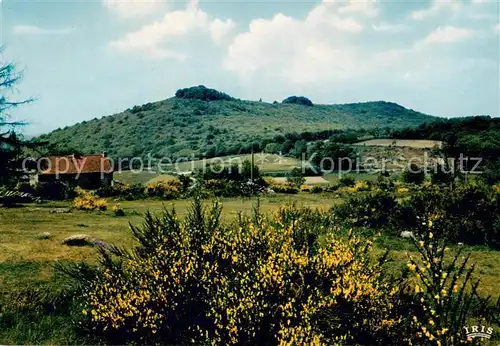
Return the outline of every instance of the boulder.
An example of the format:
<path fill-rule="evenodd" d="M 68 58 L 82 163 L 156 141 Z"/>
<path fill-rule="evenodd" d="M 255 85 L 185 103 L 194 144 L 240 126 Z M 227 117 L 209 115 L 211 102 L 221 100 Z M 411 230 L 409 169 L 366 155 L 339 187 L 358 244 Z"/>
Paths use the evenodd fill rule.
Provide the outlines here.
<path fill-rule="evenodd" d="M 47 232 L 43 232 L 43 233 L 37 235 L 36 238 L 42 240 L 46 240 L 51 238 L 52 237 L 51 233 Z"/>
<path fill-rule="evenodd" d="M 62 244 L 70 246 L 95 246 L 104 248 L 108 249 L 110 248 L 109 244 L 108 244 L 103 241 L 99 239 L 86 234 L 77 234 L 69 236 L 62 241 Z"/>
<path fill-rule="evenodd" d="M 71 209 L 69 208 L 56 208 L 52 210 L 51 209 L 51 213 L 55 213 L 59 214 L 64 213 L 71 213 Z"/>
<path fill-rule="evenodd" d="M 404 238 L 414 238 L 413 232 L 409 231 L 402 231 L 400 234 L 401 237 Z"/>

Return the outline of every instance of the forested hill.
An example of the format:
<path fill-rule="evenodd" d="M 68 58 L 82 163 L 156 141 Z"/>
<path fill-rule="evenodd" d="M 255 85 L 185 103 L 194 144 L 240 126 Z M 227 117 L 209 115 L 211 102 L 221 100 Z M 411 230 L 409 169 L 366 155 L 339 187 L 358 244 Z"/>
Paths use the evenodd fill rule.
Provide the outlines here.
<path fill-rule="evenodd" d="M 118 114 L 82 122 L 38 137 L 56 146 L 62 151 L 77 149 L 81 153 L 99 153 L 105 151 L 113 157 L 128 157 L 149 154 L 159 157 L 167 156 L 172 157 L 235 154 L 245 151 L 253 143 L 261 144 L 266 139 L 271 139 L 286 133 L 350 128 L 354 129 L 380 127 L 400 128 L 414 126 L 437 118 L 407 109 L 397 104 L 384 101 L 336 105 L 316 105 L 306 98 L 292 96 L 280 103 L 276 102 L 272 103 L 239 100 L 218 91 L 200 86 L 178 90 L 175 97 L 160 101 L 130 108 Z"/>

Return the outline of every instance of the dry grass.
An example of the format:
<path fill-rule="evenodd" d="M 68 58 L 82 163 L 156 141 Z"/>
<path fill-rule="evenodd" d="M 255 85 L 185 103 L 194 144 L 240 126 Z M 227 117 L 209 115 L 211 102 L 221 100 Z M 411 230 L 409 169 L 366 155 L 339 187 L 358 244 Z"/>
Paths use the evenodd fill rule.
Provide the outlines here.
<path fill-rule="evenodd" d="M 176 164 L 165 166 L 165 170 L 170 170 L 173 172 L 190 172 L 196 169 L 202 168 L 209 164 L 219 164 L 228 167 L 234 164 L 241 165 L 246 160 L 251 161 L 251 154 L 242 155 L 228 156 L 188 162 L 183 162 Z M 297 159 L 274 154 L 256 153 L 254 157 L 255 166 L 256 164 L 262 172 L 281 171 L 289 171 L 300 164 Z"/>
<path fill-rule="evenodd" d="M 314 176 L 310 176 L 312 177 L 305 177 L 304 176 L 305 180 L 304 184 L 308 185 L 323 184 L 329 184 L 329 181 L 322 177 Z M 287 178 L 285 177 L 273 177 L 271 178 L 277 182 L 283 183 L 287 181 Z"/>
<path fill-rule="evenodd" d="M 436 146 L 440 147 L 441 143 L 440 141 L 424 140 L 408 140 L 400 139 L 396 140 L 392 139 L 373 139 L 357 143 L 354 145 L 371 146 L 389 146 L 393 145 L 397 147 L 407 147 L 423 149 L 428 149 L 433 148 Z"/>

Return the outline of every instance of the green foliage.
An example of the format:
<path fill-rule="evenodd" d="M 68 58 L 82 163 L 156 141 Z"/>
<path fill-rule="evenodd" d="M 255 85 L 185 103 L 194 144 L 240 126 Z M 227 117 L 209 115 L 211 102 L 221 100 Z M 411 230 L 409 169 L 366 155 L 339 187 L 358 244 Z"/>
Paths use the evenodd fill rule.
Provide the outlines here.
<path fill-rule="evenodd" d="M 423 187 L 414 187 L 409 196 L 398 202 L 391 186 L 389 190 L 379 189 L 387 186 L 381 184 L 377 190 L 368 194 L 356 194 L 331 210 L 336 220 L 342 221 L 351 226 L 377 228 L 382 228 L 397 236 L 403 229 L 418 234 L 422 232 L 422 218 L 426 215 L 434 215 L 432 222 L 438 225 L 439 236 L 450 242 L 458 243 L 459 242 L 471 245 L 486 245 L 495 249 L 500 249 L 500 220 L 497 211 L 500 206 L 499 192 L 487 185 L 467 184 L 458 184 L 452 188 L 445 185 L 434 185 L 426 183 Z"/>
<path fill-rule="evenodd" d="M 313 104 L 311 100 L 305 97 L 301 96 L 291 96 L 282 101 L 282 103 L 289 104 L 296 104 L 306 106 L 313 106 Z"/>
<path fill-rule="evenodd" d="M 316 105 L 312 107 L 301 107 L 289 104 L 274 105 L 270 103 L 235 100 L 217 100 L 208 102 L 195 98 L 173 98 L 137 107 L 135 114 L 130 110 L 111 116 L 87 121 L 37 137 L 37 141 L 46 142 L 58 148 L 78 148 L 82 154 L 94 154 L 106 151 L 113 159 L 140 156 L 147 162 L 147 154 L 151 154 L 153 158 L 168 157 L 175 159 L 181 157 L 209 157 L 250 153 L 253 145 L 254 153 L 264 149 L 268 143 L 277 143 L 281 145 L 268 148 L 286 154 L 292 149 L 298 140 L 312 141 L 320 139 L 328 139 L 334 132 L 346 128 L 354 129 L 384 127 L 389 123 L 395 128 L 416 125 L 434 118 L 429 116 L 402 108 L 396 108 L 393 104 L 375 102 L 360 104 L 332 105 Z M 360 108 L 366 109 L 366 113 L 361 113 Z"/>
<path fill-rule="evenodd" d="M 394 224 L 393 215 L 399 215 L 396 211 L 398 204 L 396 198 L 391 194 L 384 191 L 377 191 L 367 194 L 355 194 L 351 196 L 343 203 L 332 208 L 333 218 L 341 223 L 351 226 L 361 227 L 380 228 L 385 226 Z"/>
<path fill-rule="evenodd" d="M 21 79 L 23 75 L 15 70 L 15 66 L 10 63 L 4 63 L 0 60 L 0 185 L 14 185 L 19 179 L 21 164 L 21 158 L 22 150 L 26 145 L 25 141 L 14 132 L 13 128 L 22 124 L 18 122 L 13 122 L 9 121 L 7 113 L 9 109 L 14 108 L 20 105 L 30 102 L 32 100 L 16 101 L 9 99 L 12 89 Z M 0 54 L 3 49 L 0 46 Z"/>
<path fill-rule="evenodd" d="M 352 170 L 357 167 L 357 154 L 354 148 L 341 144 L 329 142 L 318 141 L 307 148 L 307 156 L 310 162 L 312 162 L 315 166 L 320 168 L 320 170 L 325 171 Z"/>
<path fill-rule="evenodd" d="M 476 163 L 476 160 L 470 160 L 466 162 L 460 167 L 460 157 L 477 158 L 481 158 L 481 165 L 475 170 L 482 170 L 488 172 L 485 176 L 487 182 L 492 184 L 500 179 L 500 164 L 499 160 L 500 154 L 500 120 L 496 118 L 491 118 L 487 116 L 470 117 L 438 120 L 433 122 L 427 122 L 415 128 L 410 128 L 394 130 L 392 134 L 393 138 L 408 139 L 422 139 L 439 140 L 444 141 L 443 149 L 437 150 L 445 159 L 453 161 L 452 166 L 458 175 L 460 169 L 465 170 L 471 170 Z"/>
<path fill-rule="evenodd" d="M 305 179 L 300 169 L 298 168 L 294 168 L 292 171 L 287 174 L 287 182 L 288 182 L 298 188 L 305 183 Z"/>
<path fill-rule="evenodd" d="M 234 99 L 226 94 L 222 92 L 218 91 L 214 89 L 209 89 L 202 85 L 199 86 L 181 89 L 177 90 L 175 96 L 178 98 L 193 99 L 197 99 L 205 101 L 209 101 L 224 100 L 230 101 Z"/>
<path fill-rule="evenodd" d="M 50 200 L 62 200 L 71 199 L 76 196 L 76 186 L 73 184 L 65 183 L 58 181 L 53 182 L 41 182 L 36 185 L 34 189 L 35 195 L 43 199 Z"/>
<path fill-rule="evenodd" d="M 402 175 L 402 179 L 404 183 L 411 184 L 422 184 L 425 180 L 425 172 L 423 169 L 412 163 L 412 164 L 403 171 Z"/>
<path fill-rule="evenodd" d="M 418 258 L 409 257 L 408 266 L 408 271 L 414 282 L 407 287 L 413 291 L 411 306 L 411 328 L 416 331 L 414 344 L 459 345 L 470 344 L 472 340 L 466 338 L 463 331 L 474 315 L 479 316 L 484 324 L 484 319 L 492 320 L 488 312 L 488 305 L 490 298 L 481 299 L 477 293 L 479 282 L 472 279 L 473 267 L 468 266 L 469 257 L 462 256 L 462 249 L 458 250 L 454 256 L 446 256 L 449 250 L 444 239 L 434 236 L 435 227 L 431 223 L 432 215 L 423 216 L 426 231 L 412 240 L 419 254 Z"/>
<path fill-rule="evenodd" d="M 340 186 L 345 187 L 349 187 L 354 186 L 356 182 L 354 178 L 352 176 L 346 175 L 342 175 L 342 176 L 339 180 L 339 182 Z"/>
<path fill-rule="evenodd" d="M 448 167 L 441 165 L 437 165 L 435 170 L 431 173 L 431 182 L 434 184 L 448 184 L 452 182 L 453 182 L 454 178 L 453 174 L 451 172 Z"/>

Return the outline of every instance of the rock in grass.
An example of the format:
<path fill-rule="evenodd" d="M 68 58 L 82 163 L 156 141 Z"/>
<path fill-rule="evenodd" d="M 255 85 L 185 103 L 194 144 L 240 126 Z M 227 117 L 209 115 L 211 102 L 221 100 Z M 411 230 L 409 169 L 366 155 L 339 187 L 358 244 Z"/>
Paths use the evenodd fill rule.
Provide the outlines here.
<path fill-rule="evenodd" d="M 51 238 L 52 237 L 51 233 L 47 232 L 43 232 L 43 233 L 37 235 L 36 238 L 40 240 L 46 240 Z"/>
<path fill-rule="evenodd" d="M 65 213 L 71 213 L 71 209 L 69 208 L 56 208 L 52 210 L 51 209 L 51 213 L 58 213 L 56 214 Z"/>
<path fill-rule="evenodd" d="M 108 244 L 101 240 L 86 234 L 76 234 L 70 236 L 66 238 L 62 241 L 62 244 L 70 246 L 94 246 L 106 248 L 111 248 Z"/>
<path fill-rule="evenodd" d="M 414 238 L 413 232 L 409 231 L 402 231 L 400 234 L 401 237 L 404 238 Z"/>

